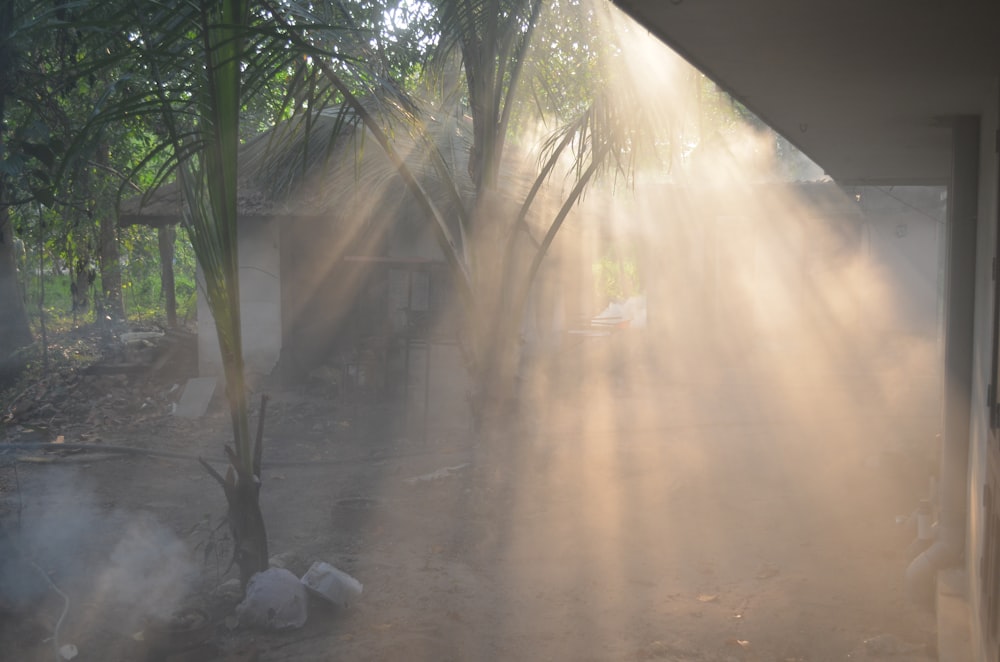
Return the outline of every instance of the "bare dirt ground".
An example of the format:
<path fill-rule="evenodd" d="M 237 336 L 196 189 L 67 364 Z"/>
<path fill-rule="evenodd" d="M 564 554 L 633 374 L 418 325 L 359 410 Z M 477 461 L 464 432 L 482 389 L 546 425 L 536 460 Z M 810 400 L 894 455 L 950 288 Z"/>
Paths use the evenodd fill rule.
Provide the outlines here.
<path fill-rule="evenodd" d="M 8 453 L 0 456 L 0 503 L 8 580 L 0 614 L 0 659 L 54 660 L 56 645 L 73 644 L 79 660 L 595 660 L 741 661 L 935 660 L 933 617 L 905 601 L 901 583 L 914 530 L 894 524 L 895 515 L 910 513 L 926 490 L 923 454 L 936 430 L 924 374 L 901 376 L 873 368 L 841 374 L 767 373 L 745 365 L 730 379 L 709 378 L 681 365 L 670 372 L 634 370 L 634 381 L 586 376 L 569 389 L 536 385 L 518 431 L 478 441 L 468 430 L 431 417 L 429 430 L 407 430 L 400 407 L 346 399 L 314 385 L 269 390 L 262 500 L 271 548 L 299 576 L 315 560 L 327 561 L 362 581 L 365 593 L 347 610 L 312 602 L 308 621 L 302 629 L 272 634 L 233 627 L 232 604 L 215 589 L 236 573 L 228 568 L 223 494 L 192 457 L 220 458 L 229 420 L 218 410 L 195 422 L 176 419 L 166 409 L 172 382 L 143 376 L 112 376 L 77 382 L 63 397 L 81 399 L 81 413 L 45 430 L 10 419 L 3 430 L 8 444 L 37 440 L 123 445 L 182 455 Z M 194 605 L 212 618 L 197 647 L 159 656 L 146 637 L 150 616 Z M 118 410 L 93 395 L 93 387 L 133 394 Z"/>

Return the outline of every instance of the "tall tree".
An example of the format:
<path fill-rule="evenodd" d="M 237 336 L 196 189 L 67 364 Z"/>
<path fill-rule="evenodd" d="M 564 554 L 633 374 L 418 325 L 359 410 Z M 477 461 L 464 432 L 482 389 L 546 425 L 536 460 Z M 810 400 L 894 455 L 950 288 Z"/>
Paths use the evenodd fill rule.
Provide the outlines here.
<path fill-rule="evenodd" d="M 203 462 L 206 469 L 222 485 L 228 504 L 228 518 L 235 545 L 235 557 L 243 582 L 268 566 L 267 535 L 259 503 L 262 434 L 251 437 L 243 360 L 237 240 L 237 157 L 244 88 L 243 69 L 251 55 L 249 33 L 251 16 L 249 0 L 199 0 L 178 11 L 152 3 L 136 16 L 139 32 L 132 44 L 146 62 L 154 84 L 152 98 L 137 100 L 162 117 L 178 168 L 177 172 L 185 200 L 184 224 L 204 274 L 205 295 L 215 320 L 225 375 L 225 390 L 230 412 L 234 444 L 224 447 L 231 463 L 225 477 Z M 167 92 L 166 85 L 180 81 L 188 83 L 183 93 Z"/>
<path fill-rule="evenodd" d="M 15 239 L 9 211 L 10 204 L 8 186 L 9 168 L 5 167 L 0 173 L 0 364 L 4 364 L 14 351 L 33 342 L 26 310 L 19 285 L 15 253 Z M 8 164 L 6 108 L 8 99 L 14 94 L 16 77 L 15 24 L 14 2 L 8 1 L 0 5 L 0 164 Z"/>
<path fill-rule="evenodd" d="M 267 567 L 267 537 L 258 499 L 261 485 L 262 427 L 251 437 L 244 375 L 237 240 L 237 154 L 241 140 L 299 108 L 314 112 L 317 107 L 311 104 L 316 88 L 304 70 L 303 50 L 314 54 L 316 48 L 298 49 L 303 34 L 314 29 L 312 24 L 274 25 L 275 9 L 266 3 L 247 0 L 195 0 L 177 5 L 150 0 L 137 0 L 121 7 L 109 20 L 77 23 L 81 33 L 106 54 L 92 57 L 86 67 L 109 76 L 113 81 L 99 101 L 97 111 L 73 147 L 77 152 L 112 129 L 145 117 L 155 136 L 133 170 L 156 167 L 149 188 L 175 176 L 184 197 L 183 224 L 203 273 L 203 293 L 214 318 L 223 366 L 234 443 L 224 446 L 230 464 L 224 475 L 205 463 L 205 468 L 221 484 L 228 502 L 228 515 L 242 580 Z M 364 26 L 354 25 L 340 32 L 334 21 L 322 25 L 324 36 L 337 35 L 336 47 L 345 52 L 329 59 L 339 67 L 362 47 Z M 347 17 L 342 8 L 349 4 L 356 9 L 366 3 L 302 3 L 323 6 L 338 20 Z M 300 3 L 282 2 L 282 11 L 299 11 Z M 290 31 L 298 35 L 298 41 L 290 42 Z"/>
<path fill-rule="evenodd" d="M 473 383 L 473 408 L 477 418 L 497 420 L 514 399 L 522 320 L 532 284 L 556 235 L 594 177 L 606 169 L 629 174 L 632 161 L 654 137 L 646 115 L 635 96 L 622 87 L 611 93 L 601 66 L 602 54 L 615 52 L 608 33 L 600 33 L 600 12 L 572 0 L 438 0 L 409 5 L 421 17 L 431 16 L 428 34 L 415 42 L 430 50 L 426 81 L 437 81 L 435 97 L 423 101 L 396 83 L 391 68 L 377 57 L 366 58 L 365 76 L 351 78 L 356 71 L 335 66 L 328 60 L 334 51 L 323 31 L 324 15 L 274 3 L 269 7 L 294 44 L 309 54 L 337 100 L 351 107 L 386 153 L 430 221 L 453 272 L 465 315 L 463 345 Z M 538 145 L 521 140 L 518 152 L 534 148 L 538 166 L 524 185 L 504 176 L 506 159 L 517 131 L 544 119 L 554 126 Z M 401 123 L 425 149 L 426 167 L 433 170 L 445 197 L 431 197 L 418 166 L 404 160 L 393 137 Z M 455 132 L 436 131 L 445 116 L 458 124 L 471 117 L 471 141 L 462 160 L 436 139 Z M 548 219 L 536 204 L 546 182 L 555 177 L 567 178 L 572 184 Z M 542 48 L 532 48 L 539 25 L 548 30 Z M 370 96 L 385 101 L 375 113 L 365 102 Z M 305 33 L 295 30 L 301 24 L 311 25 Z M 553 42 L 565 48 L 552 52 Z"/>
<path fill-rule="evenodd" d="M 91 197 L 95 202 L 99 199 L 102 204 L 96 211 L 98 217 L 98 232 L 99 264 L 101 279 L 101 308 L 105 315 L 115 321 L 123 321 L 125 317 L 123 297 L 121 258 L 116 223 L 116 216 L 113 212 L 113 199 L 105 191 L 104 195 Z M 96 174 L 104 180 L 108 181 L 108 170 L 111 169 L 109 144 L 106 139 L 98 142 L 95 149 L 94 167 L 98 170 Z"/>
<path fill-rule="evenodd" d="M 137 168 L 159 161 L 153 185 L 175 175 L 184 197 L 183 223 L 203 274 L 203 292 L 213 316 L 221 352 L 233 439 L 224 449 L 230 463 L 224 475 L 205 462 L 205 468 L 220 484 L 227 499 L 229 525 L 235 542 L 235 558 L 243 582 L 267 566 L 267 535 L 259 503 L 261 483 L 262 427 L 251 435 L 243 359 L 237 238 L 237 156 L 241 135 L 241 113 L 275 76 L 287 71 L 295 57 L 267 26 L 266 16 L 248 0 L 201 0 L 168 6 L 154 0 L 133 2 L 117 17 L 116 42 L 96 66 L 123 67 L 90 125 L 89 133 L 95 135 L 143 116 L 158 126 L 159 139 L 152 141 Z M 105 30 L 93 29 L 91 38 L 104 39 Z"/>
<path fill-rule="evenodd" d="M 3 4 L 3 11 L 14 16 L 3 42 L 5 54 L 3 148 L 0 170 L 3 176 L 4 212 L 32 202 L 60 211 L 47 233 L 59 247 L 59 260 L 74 273 L 74 313 L 80 312 L 95 274 L 91 264 L 101 263 L 104 289 L 117 292 L 117 300 L 104 301 L 105 308 L 118 319 L 122 318 L 120 270 L 117 238 L 114 232 L 114 196 L 108 193 L 117 187 L 123 163 L 115 163 L 110 153 L 109 142 L 126 134 L 120 130 L 115 136 L 92 135 L 82 131 L 103 91 L 96 72 L 105 77 L 118 74 L 114 68 L 95 62 L 95 54 L 110 54 L 114 42 L 106 28 L 114 6 L 57 0 L 51 3 L 11 2 Z M 4 310 L 17 311 L 17 302 L 4 293 L 0 303 Z M 104 38 L 100 41 L 87 39 L 94 26 L 104 26 Z M 30 227 L 37 214 L 20 214 L 21 225 Z M 12 324 L 20 317 L 12 313 L 4 319 Z"/>

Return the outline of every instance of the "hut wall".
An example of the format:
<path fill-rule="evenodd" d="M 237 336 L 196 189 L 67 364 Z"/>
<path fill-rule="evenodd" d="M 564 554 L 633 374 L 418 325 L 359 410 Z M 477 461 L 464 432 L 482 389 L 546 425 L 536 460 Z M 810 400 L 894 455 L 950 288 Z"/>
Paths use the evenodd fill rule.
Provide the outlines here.
<path fill-rule="evenodd" d="M 240 298 L 244 354 L 247 373 L 269 374 L 277 363 L 282 343 L 280 268 L 281 270 L 277 223 L 265 218 L 244 217 L 240 221 L 238 232 L 240 272 Z M 199 374 L 204 375 L 222 375 L 222 365 L 214 320 L 203 295 L 198 297 L 198 330 Z M 199 282 L 203 278 L 199 270 Z"/>

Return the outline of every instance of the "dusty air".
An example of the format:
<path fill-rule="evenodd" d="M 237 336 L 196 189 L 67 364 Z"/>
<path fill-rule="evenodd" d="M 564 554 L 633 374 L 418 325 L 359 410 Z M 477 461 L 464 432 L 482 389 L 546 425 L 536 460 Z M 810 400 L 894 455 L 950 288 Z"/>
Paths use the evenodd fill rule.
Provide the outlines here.
<path fill-rule="evenodd" d="M 0 387 L 0 648 L 19 660 L 574 660 L 821 661 L 936 658 L 930 576 L 912 563 L 932 544 L 940 436 L 946 188 L 840 184 L 738 100 L 609 3 L 497 2 L 491 18 L 465 2 L 402 2 L 373 15 L 354 3 L 269 4 L 234 19 L 212 4 L 185 19 L 195 39 L 182 49 L 152 4 L 107 49 L 132 57 L 100 65 L 162 80 L 148 89 L 90 83 L 85 96 L 105 129 L 53 197 L 8 206 L 18 292 L 29 333 Z M 88 27 L 78 40 L 24 47 L 29 55 L 79 47 L 78 60 L 91 62 Z M 31 126 L 10 110 L 5 121 L 37 154 Z M 81 136 L 98 121 L 68 114 Z M 234 44 L 237 70 L 219 55 Z M 27 170 L 10 184 L 29 190 Z"/>

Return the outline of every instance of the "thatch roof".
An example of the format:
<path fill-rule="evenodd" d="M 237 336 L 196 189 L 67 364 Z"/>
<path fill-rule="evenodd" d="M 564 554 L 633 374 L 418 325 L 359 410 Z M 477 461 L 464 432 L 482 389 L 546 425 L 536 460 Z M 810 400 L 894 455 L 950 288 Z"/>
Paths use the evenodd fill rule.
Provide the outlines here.
<path fill-rule="evenodd" d="M 316 216 L 345 210 L 345 195 L 360 195 L 370 200 L 377 196 L 398 199 L 405 191 L 403 184 L 374 139 L 349 116 L 328 111 L 311 116 L 292 119 L 257 137 L 240 148 L 240 175 L 237 203 L 240 217 L 269 217 L 295 215 Z M 161 184 L 156 190 L 122 201 L 119 211 L 119 225 L 141 224 L 155 227 L 179 222 L 183 213 L 183 196 L 178 183 Z M 394 148 L 406 156 L 411 167 L 431 193 L 438 188 L 425 160 L 417 159 L 415 141 L 397 133 L 394 137 Z M 456 171 L 463 172 L 468 150 L 463 133 L 452 123 L 452 127 L 434 127 L 447 133 L 449 158 L 461 161 Z"/>
<path fill-rule="evenodd" d="M 323 217 L 338 218 L 349 215 L 354 223 L 390 219 L 401 220 L 415 226 L 426 219 L 397 172 L 373 137 L 349 115 L 340 116 L 335 109 L 312 115 L 295 118 L 281 124 L 244 145 L 240 151 L 240 179 L 238 183 L 238 213 L 241 218 Z M 458 192 L 468 213 L 473 197 L 472 182 L 468 174 L 468 160 L 471 144 L 471 120 L 444 117 L 425 127 L 435 150 L 465 188 Z M 458 227 L 461 214 L 454 206 L 454 197 L 429 162 L 426 145 L 416 143 L 402 127 L 392 133 L 392 143 L 450 223 L 453 237 L 463 236 Z M 124 201 L 120 208 L 120 225 L 139 224 L 156 227 L 179 222 L 183 214 L 183 199 L 177 183 L 169 183 L 146 195 Z M 508 143 L 500 175 L 503 215 L 513 219 L 539 171 L 538 157 Z M 550 182 L 540 191 L 526 221 L 536 239 L 545 233 L 565 195 L 566 179 L 554 174 Z"/>
<path fill-rule="evenodd" d="M 184 199 L 178 183 L 172 182 L 160 186 L 148 196 L 138 196 L 122 201 L 119 210 L 119 226 L 142 225 L 157 227 L 178 223 L 182 219 Z M 238 190 L 238 212 L 240 217 L 270 216 L 275 214 L 275 206 L 272 200 L 249 181 L 242 180 Z"/>

